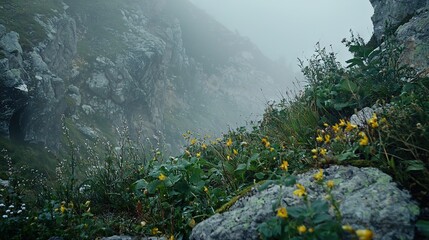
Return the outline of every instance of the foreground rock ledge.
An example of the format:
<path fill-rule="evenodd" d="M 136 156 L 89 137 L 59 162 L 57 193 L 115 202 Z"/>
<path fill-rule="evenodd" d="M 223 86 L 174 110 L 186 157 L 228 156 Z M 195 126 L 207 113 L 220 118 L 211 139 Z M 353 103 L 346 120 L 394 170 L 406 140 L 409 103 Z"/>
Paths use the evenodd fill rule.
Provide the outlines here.
<path fill-rule="evenodd" d="M 354 229 L 366 228 L 371 229 L 375 235 L 374 239 L 414 239 L 414 222 L 419 212 L 418 206 L 411 198 L 407 191 L 400 190 L 388 175 L 375 168 L 360 168 L 348 166 L 332 166 L 324 170 L 324 180 L 334 180 L 336 184 L 332 194 L 340 203 L 340 208 L 343 218 L 343 223 L 352 225 Z M 198 224 L 193 230 L 190 239 L 196 240 L 235 239 L 259 239 L 257 228 L 260 223 L 275 215 L 272 206 L 281 193 L 283 202 L 288 206 L 299 204 L 301 200 L 292 194 L 296 187 L 283 187 L 280 193 L 280 186 L 274 185 L 263 191 L 256 191 L 250 195 L 239 200 L 227 212 L 215 215 Z M 318 170 L 313 170 L 297 176 L 297 181 L 306 187 L 310 199 L 323 198 L 325 191 L 311 179 Z"/>

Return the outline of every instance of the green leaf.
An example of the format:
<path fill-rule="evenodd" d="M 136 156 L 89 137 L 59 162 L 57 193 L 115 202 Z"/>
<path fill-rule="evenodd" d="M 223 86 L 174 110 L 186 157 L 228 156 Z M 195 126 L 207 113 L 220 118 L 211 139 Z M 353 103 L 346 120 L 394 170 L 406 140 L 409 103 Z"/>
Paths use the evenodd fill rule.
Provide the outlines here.
<path fill-rule="evenodd" d="M 327 202 L 322 200 L 315 200 L 311 205 L 312 209 L 316 212 L 327 212 L 329 208 Z"/>
<path fill-rule="evenodd" d="M 324 212 L 316 212 L 316 213 L 313 218 L 313 222 L 316 224 L 319 224 L 327 221 L 332 220 L 332 216 Z"/>
<path fill-rule="evenodd" d="M 258 160 L 260 155 L 258 154 L 260 153 L 256 153 L 254 154 L 250 157 L 248 161 L 251 162 Z"/>
<path fill-rule="evenodd" d="M 259 172 L 255 174 L 255 177 L 259 180 L 260 180 L 264 179 L 265 175 L 264 173 L 260 172 Z"/>
<path fill-rule="evenodd" d="M 268 180 L 266 181 L 261 185 L 257 188 L 259 189 L 257 190 L 262 191 L 266 189 L 272 184 L 276 183 L 276 181 L 272 180 Z"/>
<path fill-rule="evenodd" d="M 157 188 L 160 183 L 160 181 L 159 180 L 155 180 L 151 182 L 147 185 L 147 187 L 148 193 L 151 194 L 155 193 L 155 192 Z"/>
<path fill-rule="evenodd" d="M 338 160 L 341 161 L 354 159 L 358 157 L 355 153 L 351 151 L 348 151 L 343 153 L 339 155 L 338 156 Z"/>
<path fill-rule="evenodd" d="M 135 191 L 136 191 L 146 188 L 148 183 L 147 182 L 145 179 L 141 179 L 139 180 L 138 180 L 134 183 L 132 187 L 134 190 Z"/>
<path fill-rule="evenodd" d="M 407 172 L 412 171 L 421 171 L 425 169 L 425 167 L 424 163 L 420 160 L 409 160 L 404 162 L 409 166 L 406 169 Z"/>
<path fill-rule="evenodd" d="M 202 169 L 194 168 L 191 173 L 189 181 L 192 183 L 190 184 L 194 184 L 200 181 L 201 181 L 201 177 L 204 173 Z"/>
<path fill-rule="evenodd" d="M 428 237 L 429 237 L 429 221 L 423 220 L 419 220 L 418 222 L 417 220 L 416 226 L 418 230 L 423 236 Z"/>
<path fill-rule="evenodd" d="M 293 206 L 295 207 L 291 207 L 287 208 L 287 210 L 288 214 L 294 218 L 297 218 L 305 216 L 307 213 L 307 208 L 304 206 Z"/>
<path fill-rule="evenodd" d="M 358 85 L 355 83 L 347 79 L 346 79 L 342 81 L 341 81 L 339 85 L 339 88 L 344 91 L 349 92 L 357 92 L 358 88 Z"/>
<path fill-rule="evenodd" d="M 247 164 L 241 163 L 243 164 L 239 164 L 236 169 L 235 171 L 242 171 L 247 169 Z"/>

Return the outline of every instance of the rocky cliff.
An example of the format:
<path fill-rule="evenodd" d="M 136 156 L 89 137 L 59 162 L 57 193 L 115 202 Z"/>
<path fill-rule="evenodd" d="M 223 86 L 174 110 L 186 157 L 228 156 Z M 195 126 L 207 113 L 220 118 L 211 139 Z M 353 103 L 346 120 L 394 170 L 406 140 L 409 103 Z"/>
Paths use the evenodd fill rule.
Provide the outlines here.
<path fill-rule="evenodd" d="M 395 32 L 397 39 L 404 45 L 403 62 L 406 64 L 412 65 L 419 70 L 424 71 L 429 65 L 429 60 L 428 56 L 429 48 L 429 1 L 425 0 L 406 1 L 392 0 L 385 1 L 381 0 L 370 0 L 371 3 L 374 9 L 374 14 L 372 18 L 374 29 L 374 37 L 380 45 L 383 41 L 386 31 Z"/>
<path fill-rule="evenodd" d="M 129 0 L 125 1 L 37 0 L 30 3 L 26 1 L 1 1 L 0 6 L 0 115 L 0 136 L 17 140 L 42 144 L 56 150 L 61 148 L 62 121 L 68 127 L 73 138 L 78 140 L 104 138 L 115 141 L 116 129 L 123 125 L 127 125 L 134 136 L 139 131 L 143 137 L 159 142 L 164 141 L 174 150 L 180 146 L 179 135 L 189 129 L 201 129 L 214 132 L 227 129 L 227 124 L 241 121 L 251 113 L 261 113 L 265 102 L 264 95 L 269 96 L 279 93 L 273 90 L 284 84 L 279 76 L 284 75 L 284 71 L 262 55 L 258 49 L 247 40 L 229 31 L 204 13 L 185 0 Z"/>

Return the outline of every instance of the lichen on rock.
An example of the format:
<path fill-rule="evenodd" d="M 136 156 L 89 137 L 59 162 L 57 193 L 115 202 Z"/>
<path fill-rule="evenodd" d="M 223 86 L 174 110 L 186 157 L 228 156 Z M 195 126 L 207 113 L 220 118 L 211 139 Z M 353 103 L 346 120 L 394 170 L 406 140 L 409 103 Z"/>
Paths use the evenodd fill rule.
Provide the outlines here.
<path fill-rule="evenodd" d="M 324 170 L 324 180 L 334 180 L 335 186 L 332 193 L 334 197 L 340 204 L 343 224 L 349 224 L 356 229 L 371 229 L 375 235 L 375 239 L 412 239 L 414 235 L 414 227 L 413 222 L 417 217 L 419 209 L 416 203 L 412 201 L 408 192 L 399 189 L 388 175 L 375 168 L 360 168 L 348 166 L 331 166 Z M 204 239 L 259 239 L 257 229 L 260 224 L 269 218 L 274 216 L 273 204 L 281 197 L 281 201 L 287 206 L 292 206 L 302 203 L 300 199 L 293 195 L 294 187 L 282 187 L 275 185 L 261 191 L 256 191 L 253 195 L 242 198 L 233 205 L 228 211 L 221 214 L 217 214 L 198 224 L 192 231 L 191 239 L 195 240 Z M 310 200 L 323 199 L 325 192 L 322 187 L 314 181 L 313 176 L 317 170 L 313 170 L 297 176 L 297 182 L 305 186 Z"/>

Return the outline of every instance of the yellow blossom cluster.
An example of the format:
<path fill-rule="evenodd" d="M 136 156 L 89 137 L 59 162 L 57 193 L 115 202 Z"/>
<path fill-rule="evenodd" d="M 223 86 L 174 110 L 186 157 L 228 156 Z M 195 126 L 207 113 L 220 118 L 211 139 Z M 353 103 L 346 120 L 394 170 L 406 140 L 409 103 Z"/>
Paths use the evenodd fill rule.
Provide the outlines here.
<path fill-rule="evenodd" d="M 347 225 L 343 225 L 342 228 L 343 230 L 352 234 L 355 234 L 358 238 L 360 240 L 372 240 L 373 238 L 373 233 L 371 230 L 367 229 L 362 229 L 354 230 L 352 226 L 348 224 Z"/>
<path fill-rule="evenodd" d="M 270 148 L 271 145 L 267 138 L 262 138 L 261 143 L 262 141 L 262 143 L 266 148 Z"/>
<path fill-rule="evenodd" d="M 317 159 L 319 154 L 321 157 L 322 155 L 322 157 L 326 155 L 327 153 L 327 149 L 325 148 L 314 148 L 316 149 L 312 149 L 311 151 L 313 155 L 312 157 L 313 159 Z"/>
<path fill-rule="evenodd" d="M 164 181 L 167 177 L 162 173 L 160 173 L 160 176 L 159 174 L 158 178 L 160 181 Z"/>
<path fill-rule="evenodd" d="M 368 125 L 372 128 L 377 128 L 379 126 L 378 119 L 376 113 L 373 113 L 372 117 L 367 121 Z"/>
<path fill-rule="evenodd" d="M 358 136 L 359 135 L 361 137 L 359 141 L 359 145 L 363 146 L 367 146 L 369 142 L 369 140 L 365 132 L 359 132 Z"/>
<path fill-rule="evenodd" d="M 297 228 L 299 234 L 304 234 L 307 230 L 307 229 L 305 225 L 301 225 L 297 227 Z"/>
<path fill-rule="evenodd" d="M 313 178 L 317 181 L 319 181 L 323 180 L 324 175 L 323 174 L 323 169 L 319 169 L 319 170 L 314 176 L 313 174 Z"/>
<path fill-rule="evenodd" d="M 288 213 L 286 208 L 284 207 L 279 207 L 281 208 L 277 209 L 277 216 L 281 218 L 286 218 L 288 217 Z"/>
<path fill-rule="evenodd" d="M 229 147 L 233 144 L 233 142 L 231 138 L 227 138 L 229 139 L 226 141 L 226 146 Z"/>
<path fill-rule="evenodd" d="M 299 197 L 305 196 L 306 194 L 306 190 L 304 186 L 298 183 L 296 185 L 297 189 L 293 192 L 293 194 Z"/>
<path fill-rule="evenodd" d="M 288 171 L 288 169 L 289 163 L 287 161 L 283 161 L 280 167 L 280 169 L 285 170 L 283 171 Z"/>

